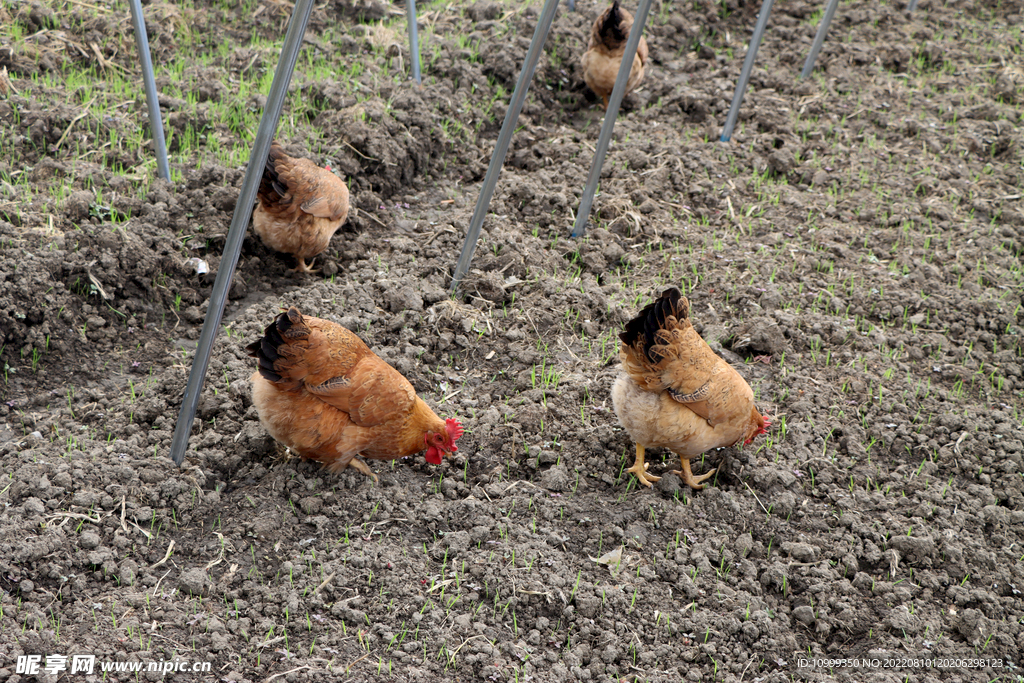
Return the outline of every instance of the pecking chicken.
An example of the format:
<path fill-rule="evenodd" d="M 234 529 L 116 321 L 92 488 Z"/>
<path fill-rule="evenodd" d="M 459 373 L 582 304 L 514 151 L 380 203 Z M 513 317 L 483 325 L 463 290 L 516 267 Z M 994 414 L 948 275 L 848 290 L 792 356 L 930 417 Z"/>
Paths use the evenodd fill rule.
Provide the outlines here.
<path fill-rule="evenodd" d="M 346 220 L 349 210 L 349 193 L 345 183 L 327 168 L 321 168 L 308 159 L 290 157 L 275 140 L 271 146 L 258 191 L 258 203 L 253 213 L 253 228 L 267 246 L 277 251 L 294 255 L 297 260 L 296 271 L 307 273 L 314 271 L 306 262 L 325 250 L 334 234 Z"/>
<path fill-rule="evenodd" d="M 426 451 L 426 461 L 440 465 L 442 456 L 454 453 L 463 430 L 457 419 L 441 420 L 417 394 L 407 379 L 376 355 L 355 334 L 333 322 L 301 314 L 297 308 L 291 307 L 266 328 L 264 337 L 246 347 L 247 354 L 258 359 L 259 367 L 252 377 L 252 397 L 262 423 L 273 438 L 305 458 L 317 460 L 336 473 L 351 465 L 368 477 L 377 478 L 364 461 L 354 458 L 357 454 L 370 459 L 391 460 Z"/>
<path fill-rule="evenodd" d="M 593 92 L 603 99 L 603 107 L 607 109 L 609 101 L 621 63 L 626 42 L 633 23 L 633 15 L 620 7 L 619 0 L 614 0 L 613 4 L 600 15 L 593 24 L 588 47 L 582 58 L 585 82 Z M 645 38 L 641 36 L 628 79 L 624 95 L 628 95 L 642 82 L 648 55 L 648 48 Z"/>
<path fill-rule="evenodd" d="M 752 389 L 733 367 L 716 355 L 693 328 L 689 319 L 689 301 L 675 288 L 670 288 L 629 322 L 620 336 L 622 369 L 612 388 L 613 405 L 620 422 L 636 443 L 636 459 L 630 470 L 646 487 L 661 478 L 646 473 L 648 465 L 644 461 L 645 448 L 666 447 L 681 458 L 681 471 L 675 471 L 687 485 L 696 490 L 704 488 L 701 482 L 714 475 L 714 470 L 697 478 L 693 474 L 688 460 L 710 449 L 733 445 L 741 441 L 748 444 L 757 436 L 766 432 L 771 423 L 755 408 Z"/>

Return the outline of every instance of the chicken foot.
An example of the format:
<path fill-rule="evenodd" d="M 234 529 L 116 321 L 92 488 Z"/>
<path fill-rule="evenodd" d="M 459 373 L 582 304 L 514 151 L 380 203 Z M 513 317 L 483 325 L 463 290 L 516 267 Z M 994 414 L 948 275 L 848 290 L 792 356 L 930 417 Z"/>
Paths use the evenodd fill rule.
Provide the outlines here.
<path fill-rule="evenodd" d="M 376 484 L 378 477 L 369 467 L 366 463 L 354 455 L 350 455 L 347 459 L 343 457 L 329 464 L 327 469 L 334 473 L 339 473 L 343 471 L 350 465 L 363 474 L 372 478 Z"/>
<path fill-rule="evenodd" d="M 672 474 L 678 474 L 684 483 L 695 490 L 701 490 L 706 487 L 701 482 L 710 478 L 716 473 L 717 469 L 712 469 L 707 473 L 698 477 L 694 476 L 691 470 L 689 460 L 681 457 L 681 471 L 677 470 L 672 471 Z"/>
<path fill-rule="evenodd" d="M 638 443 L 636 445 L 636 455 L 634 465 L 626 471 L 634 473 L 640 483 L 650 488 L 653 482 L 659 481 L 660 477 L 648 474 L 646 471 L 650 465 L 644 461 L 645 447 Z"/>
<path fill-rule="evenodd" d="M 297 264 L 293 271 L 301 273 L 314 273 L 319 272 L 319 268 L 312 268 L 312 261 L 307 265 L 303 257 L 297 257 Z"/>

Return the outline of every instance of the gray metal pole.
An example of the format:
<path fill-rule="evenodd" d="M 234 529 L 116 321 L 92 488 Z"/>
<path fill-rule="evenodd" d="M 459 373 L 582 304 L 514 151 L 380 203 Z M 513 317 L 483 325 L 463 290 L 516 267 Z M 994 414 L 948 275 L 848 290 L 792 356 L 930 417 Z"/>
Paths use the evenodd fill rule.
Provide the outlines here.
<path fill-rule="evenodd" d="M 170 180 L 170 173 L 163 127 L 150 52 L 142 8 L 140 0 L 128 0 L 143 74 L 144 85 L 147 98 L 149 118 L 157 162 L 158 175 L 165 180 Z"/>
<path fill-rule="evenodd" d="M 907 12 L 911 12 L 915 11 L 916 8 L 918 3 L 918 0 L 910 0 L 910 1 L 907 7 Z"/>
<path fill-rule="evenodd" d="M 739 111 L 765 28 L 774 0 L 764 0 L 757 20 L 752 38 L 749 46 L 736 89 L 720 140 L 725 143 L 730 140 L 737 120 Z"/>
<path fill-rule="evenodd" d="M 821 48 L 838 4 L 839 0 L 829 0 L 819 26 L 810 51 L 806 59 L 800 78 L 805 79 L 809 77 L 813 70 L 816 60 Z"/>
<path fill-rule="evenodd" d="M 215 338 L 220 324 L 227 295 L 251 215 L 258 187 L 281 112 L 311 12 L 314 0 L 297 0 L 289 23 L 280 58 L 256 135 L 253 147 L 224 247 L 220 264 L 208 305 L 208 309 L 193 361 L 171 445 L 170 456 L 178 466 L 183 460 Z"/>
<path fill-rule="evenodd" d="M 417 85 L 421 85 L 421 73 L 420 56 L 418 38 L 418 31 L 415 0 L 406 0 L 407 8 L 408 28 L 410 43 L 410 55 L 412 63 L 412 75 Z"/>
<path fill-rule="evenodd" d="M 592 164 L 571 235 L 573 237 L 582 237 L 585 231 L 604 161 L 610 142 L 618 112 L 625 93 L 626 86 L 638 46 L 641 39 L 652 0 L 640 0 L 632 28 L 625 46 L 623 56 L 599 135 Z"/>
<path fill-rule="evenodd" d="M 469 268 L 496 183 L 499 175 L 538 60 L 543 48 L 560 0 L 545 0 L 530 47 L 527 54 L 498 137 L 468 230 L 464 245 L 453 276 L 451 291 L 454 292 Z"/>

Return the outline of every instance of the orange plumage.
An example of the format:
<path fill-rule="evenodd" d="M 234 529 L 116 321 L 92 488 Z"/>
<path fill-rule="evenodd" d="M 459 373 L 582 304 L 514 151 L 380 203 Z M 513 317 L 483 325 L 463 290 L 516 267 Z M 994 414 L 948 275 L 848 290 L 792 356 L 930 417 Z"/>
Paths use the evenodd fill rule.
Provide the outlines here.
<path fill-rule="evenodd" d="M 442 420 L 416 394 L 409 381 L 370 350 L 356 335 L 336 323 L 302 314 L 294 306 L 281 314 L 266 328 L 264 337 L 246 347 L 248 354 L 259 359 L 259 369 L 252 375 L 252 396 L 262 424 L 276 440 L 306 458 L 317 460 L 336 473 L 351 465 L 376 480 L 376 475 L 356 455 L 372 459 L 389 460 L 412 455 L 426 449 L 427 462 L 440 465 L 441 457 L 458 451 L 455 443 L 462 434 L 462 426 L 454 419 Z"/>
<path fill-rule="evenodd" d="M 302 272 L 312 272 L 312 268 L 305 263 L 325 250 L 334 234 L 346 220 L 349 210 L 349 193 L 345 183 L 328 169 L 321 168 L 309 159 L 289 157 L 275 140 L 271 146 L 258 192 L 258 203 L 253 212 L 253 229 L 267 246 L 277 251 L 294 255 L 298 261 L 295 270 Z"/>
<path fill-rule="evenodd" d="M 626 42 L 633 24 L 633 15 L 620 7 L 619 0 L 615 0 L 594 22 L 587 49 L 581 60 L 586 84 L 603 100 L 603 106 L 606 110 L 623 57 Z M 648 46 L 645 38 L 641 37 L 631 68 L 624 95 L 628 95 L 643 81 L 648 54 Z"/>
<path fill-rule="evenodd" d="M 621 423 L 636 443 L 636 461 L 630 470 L 647 487 L 660 478 L 645 473 L 644 448 L 665 447 L 680 457 L 682 470 L 677 472 L 686 484 L 698 490 L 704 487 L 700 483 L 715 472 L 694 478 L 688 460 L 710 449 L 733 445 L 741 441 L 748 443 L 756 436 L 765 432 L 770 423 L 757 410 L 750 386 L 731 365 L 715 354 L 693 328 L 689 318 L 689 301 L 675 288 L 670 288 L 629 322 L 620 336 L 622 370 L 612 389 L 613 405 Z"/>

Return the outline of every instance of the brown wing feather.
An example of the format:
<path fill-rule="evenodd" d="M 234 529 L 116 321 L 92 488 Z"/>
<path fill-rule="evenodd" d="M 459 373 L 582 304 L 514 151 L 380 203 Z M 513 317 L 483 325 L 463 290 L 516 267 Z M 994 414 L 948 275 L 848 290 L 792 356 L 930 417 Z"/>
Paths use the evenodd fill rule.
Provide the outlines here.
<path fill-rule="evenodd" d="M 295 202 L 303 212 L 318 217 L 334 220 L 343 220 L 348 214 L 348 192 L 344 182 L 331 172 L 306 159 L 289 158 L 285 161 L 278 162 L 278 176 L 288 188 Z"/>
<path fill-rule="evenodd" d="M 402 375 L 385 363 L 377 356 L 364 356 L 346 376 L 333 378 L 318 386 L 307 386 L 308 390 L 325 402 L 349 414 L 354 424 L 366 427 L 380 424 L 410 410 L 416 397 L 413 387 Z"/>

